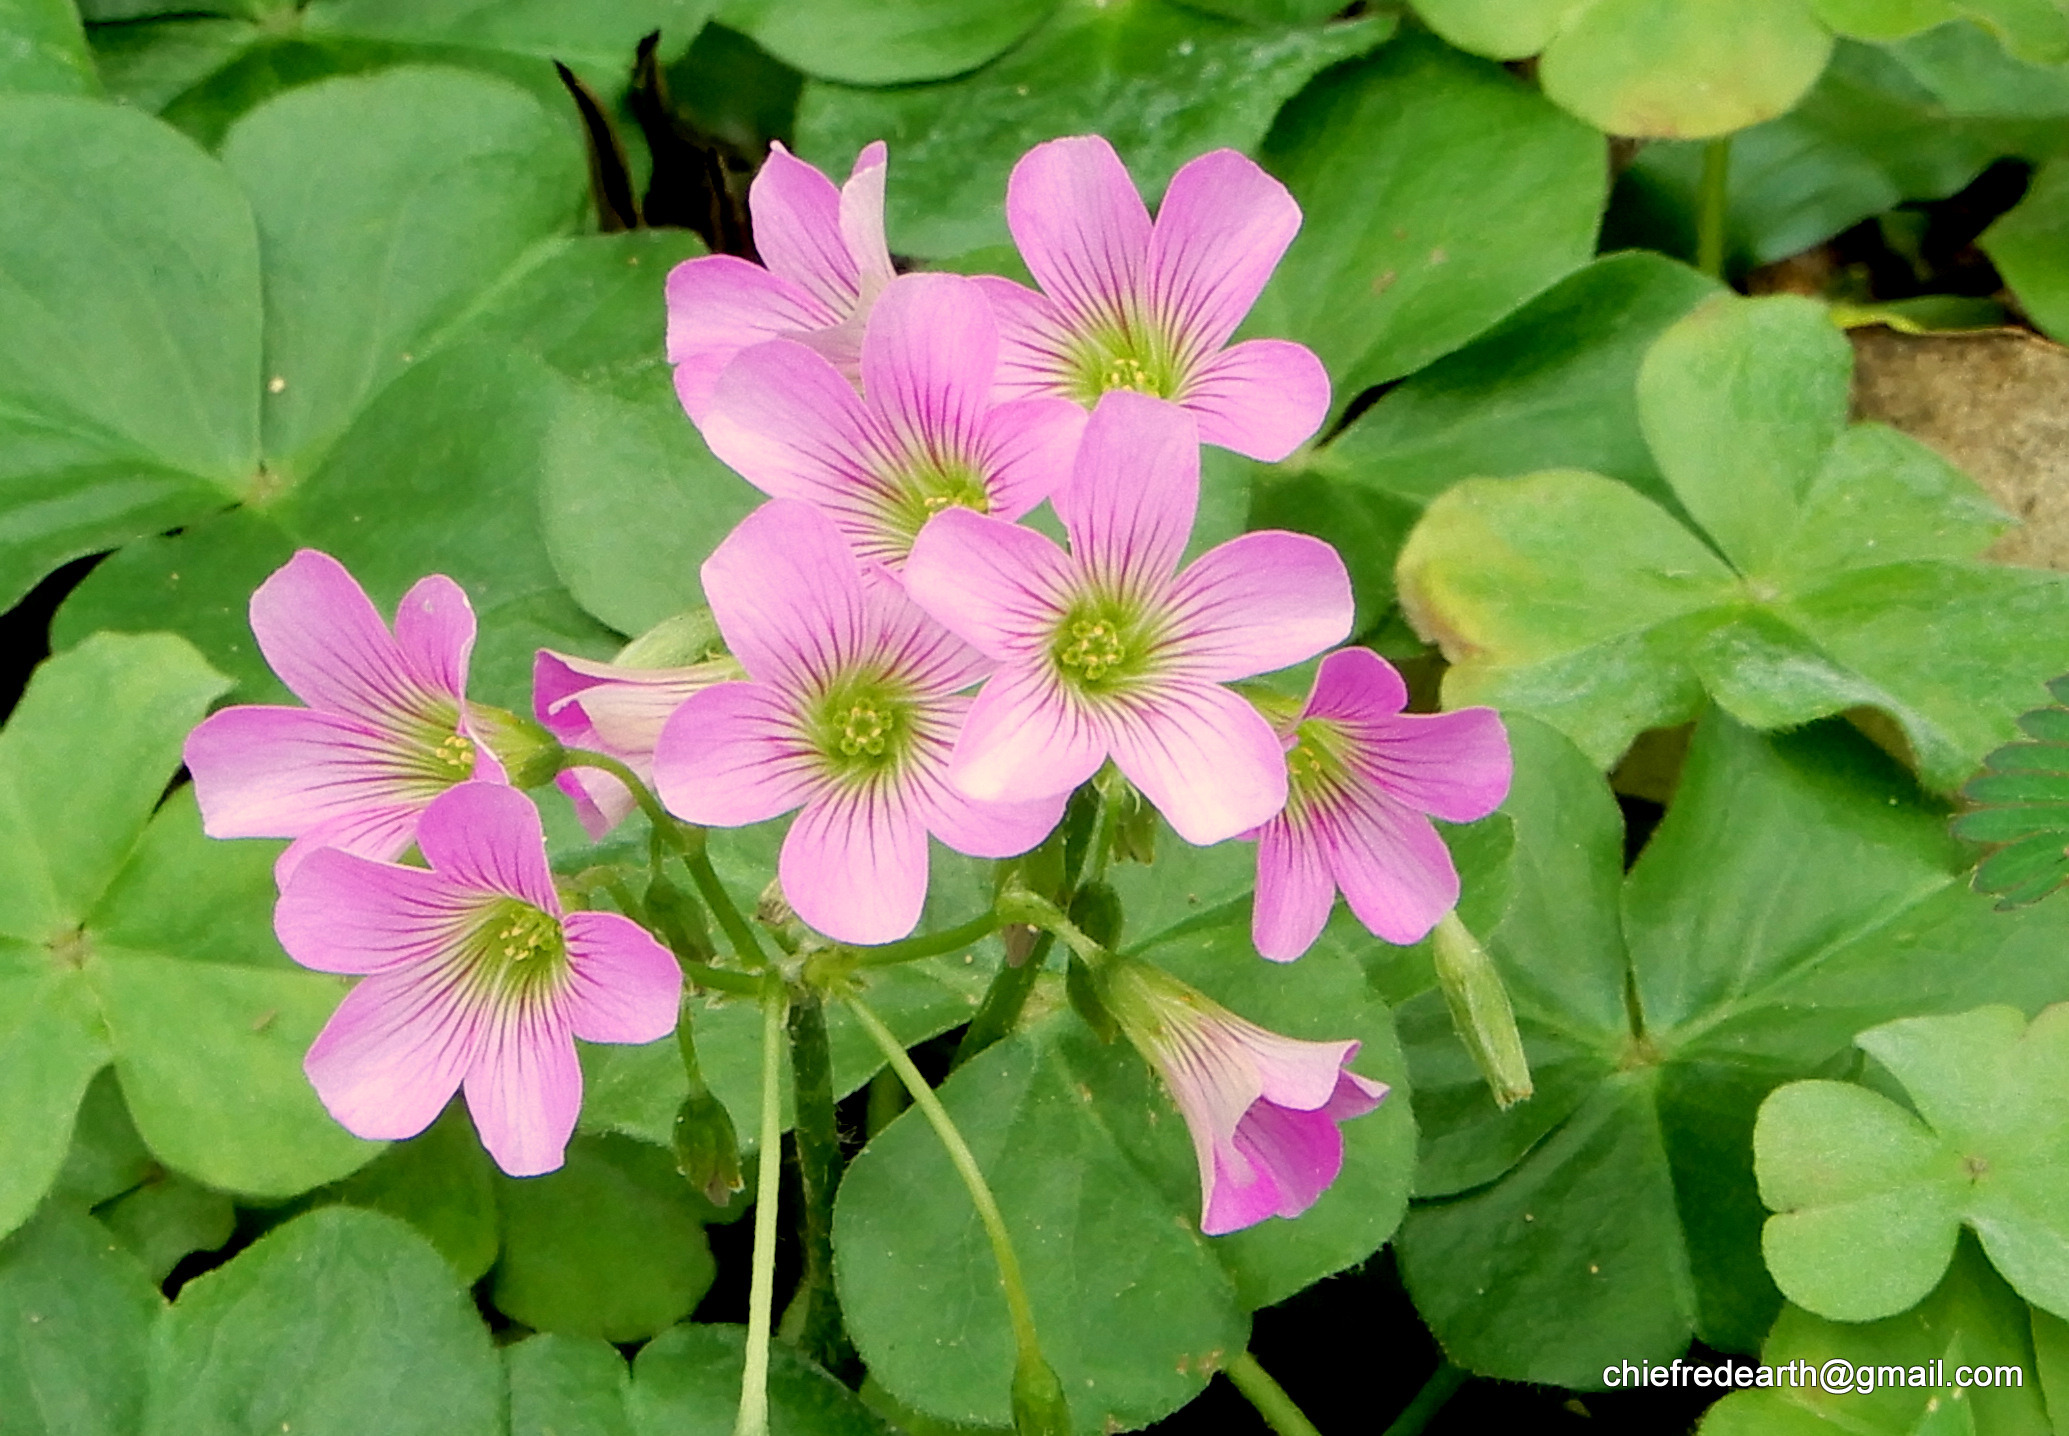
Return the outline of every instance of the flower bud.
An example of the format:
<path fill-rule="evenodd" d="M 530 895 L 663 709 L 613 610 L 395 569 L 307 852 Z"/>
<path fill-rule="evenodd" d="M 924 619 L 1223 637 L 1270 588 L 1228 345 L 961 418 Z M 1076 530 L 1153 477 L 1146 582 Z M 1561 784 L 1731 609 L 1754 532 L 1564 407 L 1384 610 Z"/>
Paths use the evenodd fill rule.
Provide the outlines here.
<path fill-rule="evenodd" d="M 561 769 L 564 749 L 543 725 L 502 708 L 470 701 L 467 705 L 468 726 L 475 739 L 491 751 L 504 770 L 511 785 L 522 790 L 542 786 L 553 781 Z"/>
<path fill-rule="evenodd" d="M 1434 930 L 1433 952 L 1435 972 L 1451 1013 L 1454 1027 L 1483 1076 L 1497 1105 L 1504 1109 L 1533 1095 L 1533 1081 L 1505 987 L 1489 956 L 1453 912 L 1447 913 Z"/>
<path fill-rule="evenodd" d="M 1016 1366 L 1012 1388 L 1013 1425 L 1018 1436 L 1071 1436 L 1072 1430 L 1067 1401 L 1060 1379 L 1038 1350 L 1023 1348 Z"/>
<path fill-rule="evenodd" d="M 678 1171 L 715 1206 L 727 1206 L 732 1193 L 742 1190 L 744 1184 L 735 1129 L 726 1107 L 707 1089 L 700 1089 L 684 1099 L 674 1121 L 672 1144 Z"/>
<path fill-rule="evenodd" d="M 707 607 L 700 607 L 671 616 L 635 638 L 622 649 L 613 661 L 617 666 L 643 669 L 685 667 L 726 656 L 727 650 L 711 610 Z"/>

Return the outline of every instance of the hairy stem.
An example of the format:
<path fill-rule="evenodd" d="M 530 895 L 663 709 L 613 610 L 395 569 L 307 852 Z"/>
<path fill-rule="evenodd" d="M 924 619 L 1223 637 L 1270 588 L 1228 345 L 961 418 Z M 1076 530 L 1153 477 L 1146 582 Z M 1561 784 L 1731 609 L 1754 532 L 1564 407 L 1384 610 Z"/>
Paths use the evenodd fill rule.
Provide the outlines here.
<path fill-rule="evenodd" d="M 795 1138 L 803 1200 L 800 1224 L 805 1270 L 785 1321 L 786 1335 L 795 1321 L 795 1344 L 837 1376 L 857 1362 L 856 1353 L 844 1329 L 834 1283 L 831 1225 L 833 1205 L 843 1166 L 832 1083 L 831 1055 L 822 1001 L 817 993 L 794 994 L 788 1020 L 795 1103 Z"/>
<path fill-rule="evenodd" d="M 1042 932 L 1020 965 L 1002 964 L 986 991 L 983 1001 L 965 1031 L 953 1059 L 953 1065 L 959 1067 L 995 1043 L 1012 1030 L 1053 946 L 1052 936 Z"/>
<path fill-rule="evenodd" d="M 786 998 L 782 985 L 771 978 L 763 993 L 763 1040 L 757 1186 L 748 1322 L 741 1397 L 734 1436 L 769 1436 L 767 1380 L 772 1324 L 777 1210 L 781 1156 L 780 1078 Z"/>
<path fill-rule="evenodd" d="M 684 862 L 699 893 L 725 933 L 738 959 L 751 965 L 767 967 L 770 960 L 759 940 L 719 879 L 706 851 L 699 845 L 695 851 L 684 855 Z"/>
<path fill-rule="evenodd" d="M 859 966 L 868 967 L 885 966 L 954 952 L 977 942 L 999 929 L 1003 920 L 994 912 L 988 912 L 944 932 L 922 935 L 883 945 L 853 949 Z"/>
<path fill-rule="evenodd" d="M 1382 1436 L 1419 1436 L 1440 1409 L 1469 1380 L 1469 1373 L 1445 1361 L 1438 1367 L 1410 1403 L 1388 1427 Z"/>
<path fill-rule="evenodd" d="M 1260 1365 L 1249 1351 L 1245 1350 L 1234 1359 L 1226 1370 L 1227 1376 L 1278 1436 L 1319 1436 L 1318 1430 L 1273 1378 Z"/>

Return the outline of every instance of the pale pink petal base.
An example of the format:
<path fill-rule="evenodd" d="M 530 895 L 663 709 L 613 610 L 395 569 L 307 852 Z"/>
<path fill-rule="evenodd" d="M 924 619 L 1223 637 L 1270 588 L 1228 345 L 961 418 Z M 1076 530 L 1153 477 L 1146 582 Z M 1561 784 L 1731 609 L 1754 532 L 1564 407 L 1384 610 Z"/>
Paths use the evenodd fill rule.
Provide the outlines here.
<path fill-rule="evenodd" d="M 814 790 L 815 762 L 797 734 L 795 717 L 789 702 L 775 688 L 755 683 L 730 683 L 711 687 L 683 704 L 664 729 L 655 751 L 654 770 L 658 795 L 671 812 L 691 822 L 709 826 L 741 826 L 768 820 L 801 805 Z"/>

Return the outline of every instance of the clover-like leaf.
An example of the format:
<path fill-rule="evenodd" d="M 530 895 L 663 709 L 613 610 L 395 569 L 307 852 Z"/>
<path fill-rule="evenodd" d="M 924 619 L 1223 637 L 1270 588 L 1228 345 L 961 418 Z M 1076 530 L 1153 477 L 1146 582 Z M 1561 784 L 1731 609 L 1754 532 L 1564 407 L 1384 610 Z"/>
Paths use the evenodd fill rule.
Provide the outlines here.
<path fill-rule="evenodd" d="M 634 1364 L 633 1385 L 628 1402 L 636 1436 L 726 1436 L 733 1431 L 745 1359 L 745 1328 L 730 1325 L 684 1324 L 670 1329 L 642 1348 Z M 781 1341 L 770 1349 L 768 1383 L 771 1429 L 801 1436 L 890 1436 L 889 1429 L 856 1395 Z"/>
<path fill-rule="evenodd" d="M 1895 718 L 1928 785 L 1952 790 L 2010 730 L 2023 693 L 2069 664 L 2069 582 L 2057 575 L 1974 560 L 2007 521 L 1970 481 L 1922 445 L 1879 425 L 1844 425 L 1850 350 L 1814 304 L 1787 298 L 1712 300 L 1663 334 L 1640 371 L 1638 407 L 1651 450 L 1680 506 L 1697 520 L 1710 544 L 1651 501 L 1591 474 L 1555 473 L 1462 483 L 1437 498 L 1407 541 L 1396 572 L 1404 605 L 1419 631 L 1438 641 L 1454 664 L 1444 681 L 1447 703 L 1485 702 L 1540 713 L 1606 766 L 1639 731 L 1692 718 L 1704 692 L 1746 723 L 1770 729 L 1871 705 Z"/>
<path fill-rule="evenodd" d="M 17 1334 L 0 1348 L 0 1412 L 24 1432 L 131 1433 L 139 1428 L 145 1401 L 145 1363 L 152 1327 L 164 1304 L 139 1262 L 105 1229 L 83 1213 L 54 1204 L 0 1243 L 0 1327 Z"/>
<path fill-rule="evenodd" d="M 91 94 L 99 87 L 76 9 L 66 0 L 0 0 L 0 93 Z"/>
<path fill-rule="evenodd" d="M 2069 1183 L 2069 1119 L 2058 1098 L 2069 1075 L 2069 1005 L 2054 1005 L 2028 1023 L 2019 1009 L 1995 1005 L 1959 1015 L 1909 1018 L 1864 1031 L 1856 1041 L 1900 1082 L 1917 1115 L 1876 1093 L 1838 1083 L 1795 1084 L 1776 1091 L 1763 1106 L 1755 1133 L 1755 1159 L 1763 1199 L 1773 1211 L 1762 1240 L 1769 1269 L 1790 1301 L 1831 1319 L 1858 1321 L 1893 1315 L 1918 1301 L 1937 1283 L 1963 1225 L 1974 1231 L 1994 1265 L 2024 1298 L 2060 1317 L 2069 1306 Z"/>
<path fill-rule="evenodd" d="M 975 6 L 952 0 L 730 0 L 725 9 L 726 24 L 749 35 L 773 55 L 811 76 L 852 85 L 885 85 L 937 79 L 969 72 L 1001 53 L 1049 16 L 1059 0 L 1015 0 Z"/>
<path fill-rule="evenodd" d="M 2052 1430 L 2038 1375 L 2046 1359 L 2036 1360 L 2042 1324 L 2052 1319 L 2025 1306 L 1989 1265 L 1971 1239 L 1963 1238 L 1948 1270 L 1928 1297 L 1902 1314 L 1866 1323 L 1831 1322 L 1794 1306 L 1785 1308 L 1760 1348 L 1762 1378 L 1774 1384 L 1727 1395 L 1705 1413 L 1699 1436 L 1934 1436 L 1955 1432 L 1980 1436 L 2047 1436 Z M 1835 1361 L 1873 1373 L 1871 1391 L 1826 1391 L 1809 1377 Z M 1962 1364 L 2017 1369 L 2020 1377 L 1954 1391 L 1945 1387 Z M 1898 1381 L 1883 1379 L 1893 1367 Z"/>
<path fill-rule="evenodd" d="M 1070 0 L 1009 51 L 966 76 L 933 84 L 891 89 L 862 89 L 810 81 L 798 102 L 797 136 L 800 153 L 829 172 L 845 173 L 862 145 L 884 139 L 892 154 L 886 221 L 892 249 L 898 253 L 939 259 L 1007 241 L 1002 202 L 1010 166 L 1031 145 L 1064 134 L 1098 132 L 1112 141 L 1147 196 L 1156 196 L 1182 162 L 1215 147 L 1256 148 L 1283 102 L 1320 69 L 1378 45 L 1393 29 L 1391 18 L 1379 17 L 1297 28 L 1250 27 L 1159 0 L 1108 6 Z"/>
<path fill-rule="evenodd" d="M 1997 220 L 1979 241 L 2036 324 L 2059 341 L 2069 336 L 2069 260 L 2065 260 L 2065 246 L 2069 246 L 2069 160 L 2056 160 L 2041 168 L 2020 203 Z"/>
<path fill-rule="evenodd" d="M 2048 688 L 2059 702 L 2024 713 L 2017 722 L 2033 741 L 2011 743 L 1992 752 L 1984 760 L 1985 770 L 1962 788 L 1973 809 L 1956 818 L 1954 832 L 1971 840 L 1999 845 L 1979 866 L 1974 880 L 1977 890 L 1998 895 L 2001 910 L 2037 902 L 2069 880 L 2069 677 L 2053 679 Z"/>
<path fill-rule="evenodd" d="M 1452 1031 L 1440 994 L 1428 989 L 1399 1008 L 1422 1139 L 1415 1202 L 1397 1240 L 1402 1273 L 1419 1310 L 1454 1361 L 1503 1378 L 1599 1388 L 1605 1365 L 1678 1355 L 1691 1333 L 1724 1351 L 1753 1346 L 1781 1302 L 1757 1257 L 1765 1212 L 1754 1175 L 1753 1128 L 1761 1100 L 1782 1082 L 1826 1075 L 1851 1054 L 1854 1034 L 1892 1019 L 2006 1001 L 2031 1009 L 2069 996 L 2069 920 L 2045 905 L 2006 916 L 1967 889 L 1964 854 L 1945 832 L 1943 812 L 1880 752 L 1840 723 L 1763 738 L 1712 709 L 1698 724 L 1674 801 L 1626 879 L 1614 799 L 1583 757 L 1543 724 L 1508 716 L 1518 770 L 1505 811 L 1515 829 L 1503 907 L 1477 928 L 1508 984 L 1539 1087 L 1533 1100 L 1500 1111 Z"/>

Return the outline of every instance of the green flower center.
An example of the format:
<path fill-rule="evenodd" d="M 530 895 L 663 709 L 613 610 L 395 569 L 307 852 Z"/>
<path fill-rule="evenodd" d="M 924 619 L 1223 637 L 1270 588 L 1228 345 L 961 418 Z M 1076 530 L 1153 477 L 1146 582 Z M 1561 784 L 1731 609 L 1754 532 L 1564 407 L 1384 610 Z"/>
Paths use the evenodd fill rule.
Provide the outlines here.
<path fill-rule="evenodd" d="M 1139 680 L 1150 668 L 1155 636 L 1141 617 L 1120 602 L 1109 599 L 1093 599 L 1069 611 L 1055 631 L 1050 650 L 1060 676 L 1078 691 L 1089 694 L 1104 694 L 1122 690 Z"/>
<path fill-rule="evenodd" d="M 558 986 L 569 966 L 561 921 L 554 915 L 515 898 L 501 898 L 488 911 L 477 930 L 472 945 L 476 978 L 501 998 L 522 1000 Z"/>
<path fill-rule="evenodd" d="M 963 507 L 981 514 L 989 513 L 992 500 L 983 476 L 975 466 L 961 460 L 930 457 L 907 465 L 890 478 L 894 488 L 890 517 L 893 525 L 907 546 L 929 519 L 950 507 Z"/>
<path fill-rule="evenodd" d="M 913 734 L 915 702 L 902 687 L 875 676 L 850 678 L 833 686 L 814 706 L 808 724 L 814 749 L 843 777 L 868 777 L 895 771 L 907 756 Z"/>
<path fill-rule="evenodd" d="M 1327 719 L 1311 718 L 1300 723 L 1296 730 L 1296 741 L 1286 756 L 1290 808 L 1296 811 L 1316 803 L 1325 802 L 1351 787 L 1351 773 L 1345 754 L 1346 740 L 1338 725 Z"/>
<path fill-rule="evenodd" d="M 444 736 L 432 751 L 431 760 L 440 776 L 452 782 L 464 781 L 472 775 L 476 759 L 476 745 L 464 735 L 453 733 Z"/>
<path fill-rule="evenodd" d="M 1160 336 L 1116 326 L 1085 339 L 1072 359 L 1073 397 L 1086 404 L 1095 403 L 1102 394 L 1115 390 L 1129 390 L 1167 399 L 1175 398 L 1184 385 L 1183 366 L 1168 352 Z"/>

